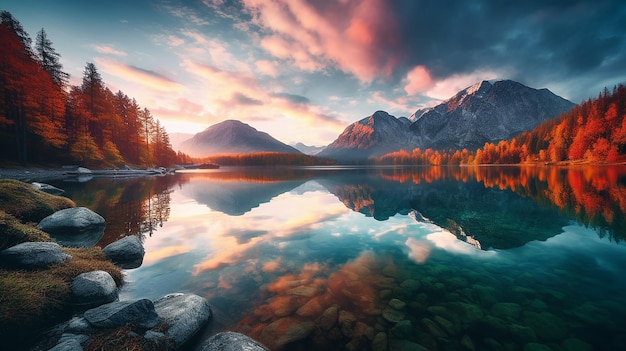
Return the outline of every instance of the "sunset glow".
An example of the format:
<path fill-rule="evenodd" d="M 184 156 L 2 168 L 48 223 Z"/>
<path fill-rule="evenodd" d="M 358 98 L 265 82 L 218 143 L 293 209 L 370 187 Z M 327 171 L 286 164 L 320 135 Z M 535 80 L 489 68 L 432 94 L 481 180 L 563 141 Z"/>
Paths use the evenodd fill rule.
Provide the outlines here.
<path fill-rule="evenodd" d="M 236 119 L 268 133 L 284 143 L 302 142 L 308 145 L 327 145 L 349 124 L 377 110 L 384 110 L 395 116 L 409 116 L 417 109 L 427 107 L 480 80 L 502 78 L 515 79 L 531 86 L 546 87 L 576 103 L 593 96 L 604 87 L 620 83 L 623 78 L 624 46 L 623 38 L 611 44 L 605 41 L 622 35 L 618 22 L 624 11 L 614 11 L 611 2 L 592 2 L 566 6 L 549 4 L 499 7 L 492 3 L 476 6 L 463 2 L 427 6 L 411 1 L 391 2 L 380 0 L 311 1 L 261 0 L 210 0 L 191 2 L 167 1 L 97 2 L 88 5 L 72 1 L 58 2 L 8 0 L 2 7 L 21 21 L 31 36 L 43 27 L 55 45 L 72 84 L 79 86 L 85 62 L 94 62 L 112 91 L 121 90 L 148 108 L 169 132 L 197 133 L 214 124 L 227 119 Z M 570 34 L 585 27 L 585 41 Z M 567 38 L 563 45 L 553 46 L 554 38 Z M 597 47 L 587 48 L 587 43 L 598 43 Z"/>

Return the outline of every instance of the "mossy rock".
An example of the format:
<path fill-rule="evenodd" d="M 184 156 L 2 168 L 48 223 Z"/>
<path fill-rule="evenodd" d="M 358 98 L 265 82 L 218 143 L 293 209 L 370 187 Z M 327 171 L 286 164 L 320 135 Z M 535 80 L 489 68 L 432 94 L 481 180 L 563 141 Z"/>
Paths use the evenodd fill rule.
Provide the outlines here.
<path fill-rule="evenodd" d="M 0 250 L 2 250 L 24 242 L 38 242 L 51 241 L 50 235 L 38 229 L 33 226 L 21 223 L 17 218 L 1 210 L 0 211 Z"/>
<path fill-rule="evenodd" d="M 15 180 L 5 179 L 0 181 L 0 209 L 24 222 L 37 222 L 57 211 L 66 208 L 75 207 L 75 203 L 71 200 L 65 197 L 52 195 L 36 189 L 30 184 Z"/>

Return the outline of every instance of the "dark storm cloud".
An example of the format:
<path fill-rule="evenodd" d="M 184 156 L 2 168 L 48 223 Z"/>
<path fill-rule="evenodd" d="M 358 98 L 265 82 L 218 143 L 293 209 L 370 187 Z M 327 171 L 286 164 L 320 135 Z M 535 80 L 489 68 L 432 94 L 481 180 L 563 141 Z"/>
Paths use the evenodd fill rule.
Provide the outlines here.
<path fill-rule="evenodd" d="M 435 79 L 447 77 L 451 75 L 468 73 L 481 68 L 510 68 L 520 77 L 509 77 L 539 82 L 584 74 L 596 74 L 600 80 L 615 78 L 625 79 L 626 49 L 626 4 L 622 1 L 518 1 L 514 2 L 502 1 L 404 1 L 395 3 L 394 11 L 397 15 L 406 49 L 405 69 L 418 65 L 425 65 Z"/>

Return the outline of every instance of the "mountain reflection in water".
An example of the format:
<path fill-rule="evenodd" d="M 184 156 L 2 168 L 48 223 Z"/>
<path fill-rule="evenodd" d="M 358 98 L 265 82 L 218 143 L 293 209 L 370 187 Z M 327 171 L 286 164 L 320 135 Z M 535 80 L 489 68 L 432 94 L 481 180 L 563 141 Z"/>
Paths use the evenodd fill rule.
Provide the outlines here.
<path fill-rule="evenodd" d="M 465 349 L 520 349 L 543 346 L 549 349 L 623 349 L 626 344 L 626 329 L 621 321 L 626 317 L 625 278 L 626 252 L 624 214 L 626 210 L 626 167 L 558 167 L 276 168 L 223 169 L 132 180 L 101 180 L 97 183 L 59 184 L 78 204 L 95 209 L 106 218 L 108 238 L 137 234 L 142 235 L 146 249 L 143 267 L 127 271 L 128 283 L 122 292 L 122 298 L 156 298 L 175 291 L 192 292 L 209 298 L 215 315 L 203 338 L 225 329 L 243 332 L 278 350 L 343 350 L 416 349 L 418 343 L 430 350 Z"/>

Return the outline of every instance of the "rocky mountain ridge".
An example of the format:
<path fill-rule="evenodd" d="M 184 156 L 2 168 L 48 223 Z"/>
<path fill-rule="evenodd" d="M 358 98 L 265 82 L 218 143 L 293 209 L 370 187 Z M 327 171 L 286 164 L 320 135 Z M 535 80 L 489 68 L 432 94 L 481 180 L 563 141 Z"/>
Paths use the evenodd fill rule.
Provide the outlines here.
<path fill-rule="evenodd" d="M 323 151 L 318 155 L 339 160 L 361 160 L 402 149 L 411 150 L 418 147 L 423 149 L 430 148 L 439 150 L 458 149 L 466 148 L 471 150 L 481 147 L 487 142 L 496 142 L 514 137 L 524 131 L 531 130 L 543 121 L 554 118 L 572 108 L 575 104 L 554 94 L 547 89 L 534 89 L 510 80 L 482 81 L 462 90 L 449 99 L 431 108 L 419 109 L 408 118 L 392 116 L 383 111 L 378 111 L 372 115 L 350 125 Z"/>

